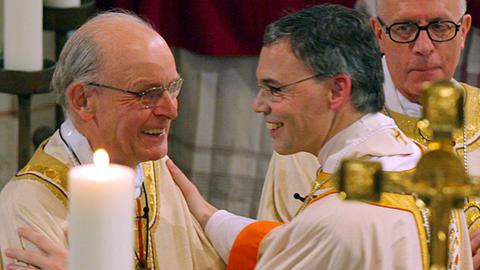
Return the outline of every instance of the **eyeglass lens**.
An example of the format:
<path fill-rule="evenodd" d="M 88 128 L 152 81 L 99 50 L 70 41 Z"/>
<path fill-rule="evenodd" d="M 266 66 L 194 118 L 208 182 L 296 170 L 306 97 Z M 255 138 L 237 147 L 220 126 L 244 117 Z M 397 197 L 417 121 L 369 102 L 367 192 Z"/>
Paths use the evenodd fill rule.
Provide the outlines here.
<path fill-rule="evenodd" d="M 169 94 L 171 98 L 177 98 L 180 92 L 182 86 L 183 80 L 181 78 L 177 80 L 172 82 L 169 86 L 165 88 L 163 87 L 158 87 L 148 90 L 144 92 L 141 98 L 141 102 L 145 105 L 149 107 L 154 106 L 158 103 L 162 96 L 165 91 Z"/>
<path fill-rule="evenodd" d="M 426 30 L 431 40 L 436 41 L 447 41 L 452 39 L 455 37 L 458 30 L 457 26 L 454 22 L 448 21 L 439 21 L 437 22 L 431 22 L 426 26 L 422 27 L 414 23 L 409 22 L 403 23 L 397 23 L 390 26 L 390 36 L 392 40 L 399 42 L 410 42 L 416 40 L 421 30 Z"/>

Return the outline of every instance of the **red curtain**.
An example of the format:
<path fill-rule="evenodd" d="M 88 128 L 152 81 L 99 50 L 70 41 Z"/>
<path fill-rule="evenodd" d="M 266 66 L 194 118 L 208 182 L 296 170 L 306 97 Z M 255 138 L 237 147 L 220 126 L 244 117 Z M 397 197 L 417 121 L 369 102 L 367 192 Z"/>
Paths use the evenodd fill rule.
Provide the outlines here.
<path fill-rule="evenodd" d="M 467 13 L 472 15 L 472 25 L 478 28 L 480 28 L 480 1 L 478 0 L 468 0 L 467 3 Z"/>
<path fill-rule="evenodd" d="M 300 10 L 306 7 L 328 2 L 353 7 L 355 0 L 333 0 L 327 1 L 313 0 L 190 0 L 97 0 L 97 5 L 102 9 L 115 8 L 121 8 L 133 11 L 150 21 L 157 30 L 171 46 L 184 48 L 197 53 L 218 56 L 245 56 L 258 54 L 262 44 L 263 31 L 268 24 L 288 13 Z"/>

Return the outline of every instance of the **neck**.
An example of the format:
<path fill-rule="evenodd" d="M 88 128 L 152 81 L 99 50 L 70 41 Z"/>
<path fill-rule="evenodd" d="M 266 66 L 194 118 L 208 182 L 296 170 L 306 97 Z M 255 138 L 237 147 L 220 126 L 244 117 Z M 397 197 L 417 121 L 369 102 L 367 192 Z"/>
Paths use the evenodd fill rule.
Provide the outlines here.
<path fill-rule="evenodd" d="M 367 114 L 363 112 L 359 112 L 352 108 L 346 109 L 344 111 L 336 113 L 333 120 L 326 137 L 316 153 L 311 154 L 318 155 L 321 150 L 328 141 L 336 135 L 363 117 L 363 116 Z"/>
<path fill-rule="evenodd" d="M 403 96 L 411 102 L 414 103 L 421 105 L 420 100 L 420 96 L 410 94 L 409 92 L 400 89 L 396 90 Z"/>

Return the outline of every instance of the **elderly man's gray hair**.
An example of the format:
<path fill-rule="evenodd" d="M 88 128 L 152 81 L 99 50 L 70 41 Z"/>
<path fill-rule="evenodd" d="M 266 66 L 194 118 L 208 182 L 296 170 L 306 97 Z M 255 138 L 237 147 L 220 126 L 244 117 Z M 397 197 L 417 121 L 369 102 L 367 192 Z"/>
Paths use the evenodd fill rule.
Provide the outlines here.
<path fill-rule="evenodd" d="M 377 15 L 381 16 L 386 2 L 385 0 L 376 0 L 375 3 L 376 7 L 376 11 Z M 467 7 L 467 1 L 465 0 L 458 0 L 460 15 L 462 15 L 466 13 Z"/>
<path fill-rule="evenodd" d="M 93 27 L 88 27 L 93 23 L 104 21 L 130 21 L 138 23 L 152 29 L 151 25 L 132 13 L 120 10 L 109 11 L 99 14 L 92 18 L 76 31 L 74 33 L 65 44 L 60 55 L 52 78 L 51 87 L 56 96 L 56 102 L 62 106 L 65 113 L 68 113 L 68 103 L 66 100 L 65 92 L 69 85 L 74 82 L 81 82 L 86 83 L 97 80 L 101 80 L 101 70 L 102 64 L 105 60 L 101 52 L 98 42 L 98 37 L 102 35 L 109 34 L 101 29 Z"/>

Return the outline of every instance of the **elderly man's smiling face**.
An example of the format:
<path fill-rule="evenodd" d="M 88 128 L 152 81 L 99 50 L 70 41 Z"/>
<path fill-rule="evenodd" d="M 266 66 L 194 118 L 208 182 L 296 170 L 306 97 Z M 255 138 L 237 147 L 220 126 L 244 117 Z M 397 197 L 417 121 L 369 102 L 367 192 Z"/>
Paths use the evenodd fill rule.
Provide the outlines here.
<path fill-rule="evenodd" d="M 156 160 L 166 155 L 168 150 L 167 137 L 171 122 L 177 115 L 178 103 L 177 98 L 166 93 L 165 91 L 153 108 L 146 108 L 138 96 L 100 87 L 93 87 L 96 92 L 94 128 L 94 136 L 88 138 L 92 148 L 105 147 L 111 156 L 112 162 L 133 166 L 143 161 Z M 105 32 L 109 29 L 116 34 L 109 36 L 101 37 L 99 41 L 101 45 L 104 63 L 101 68 L 101 79 L 98 83 L 123 89 L 140 92 L 153 87 L 167 86 L 173 81 L 179 78 L 172 53 L 163 39 L 155 32 L 139 24 L 130 22 L 103 25 Z"/>

